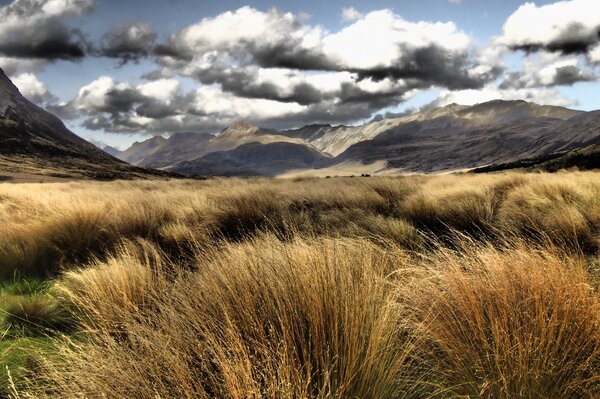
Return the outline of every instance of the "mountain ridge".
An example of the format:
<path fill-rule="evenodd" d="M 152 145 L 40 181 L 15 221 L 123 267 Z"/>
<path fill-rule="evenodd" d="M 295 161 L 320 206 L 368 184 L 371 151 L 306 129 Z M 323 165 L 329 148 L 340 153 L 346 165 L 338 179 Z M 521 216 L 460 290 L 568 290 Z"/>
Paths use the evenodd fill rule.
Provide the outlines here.
<path fill-rule="evenodd" d="M 238 121 L 198 145 L 198 151 L 188 151 L 186 155 L 163 160 L 158 164 L 143 160 L 138 164 L 154 166 L 159 165 L 166 170 L 192 175 L 217 175 L 215 165 L 208 165 L 203 157 L 220 152 L 219 159 L 212 157 L 215 164 L 231 160 L 233 150 L 249 143 L 267 144 L 284 142 L 298 145 L 285 147 L 306 153 L 306 148 L 319 153 L 319 157 L 328 161 L 305 165 L 309 168 L 326 168 L 336 164 L 366 165 L 384 162 L 387 169 L 409 172 L 425 173 L 469 169 L 497 163 L 513 162 L 524 158 L 540 156 L 583 146 L 590 143 L 600 135 L 600 113 L 578 111 L 562 107 L 537 104 L 520 100 L 513 101 L 495 100 L 470 106 L 453 104 L 437 108 L 429 108 L 413 114 L 373 121 L 359 126 L 316 124 L 280 131 L 258 127 L 247 121 Z M 263 170 L 259 175 L 274 175 L 273 171 L 259 167 L 258 151 L 254 151 L 255 157 L 251 162 L 253 171 Z M 263 153 L 263 162 L 267 165 L 272 161 Z M 155 162 L 162 154 L 156 153 L 150 158 Z M 232 164 L 228 164 L 226 174 L 231 175 Z M 200 166 L 204 163 L 206 167 L 205 173 Z M 190 134 L 189 139 L 196 137 Z"/>
<path fill-rule="evenodd" d="M 18 89 L 0 68 L 0 174 L 4 180 L 92 179 L 105 180 L 153 177 L 167 177 L 168 173 L 147 170 L 130 165 L 112 156 L 70 131 L 59 118 L 44 110 L 23 97 Z"/>

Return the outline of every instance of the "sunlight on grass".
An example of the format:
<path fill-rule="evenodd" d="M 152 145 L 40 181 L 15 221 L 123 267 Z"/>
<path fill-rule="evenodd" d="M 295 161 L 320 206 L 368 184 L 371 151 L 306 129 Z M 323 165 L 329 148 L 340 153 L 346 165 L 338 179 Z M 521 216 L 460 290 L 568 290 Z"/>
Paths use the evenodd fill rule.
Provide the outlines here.
<path fill-rule="evenodd" d="M 588 171 L 553 174 L 517 174 L 273 180 L 218 179 L 210 181 L 79 183 L 0 186 L 0 216 L 8 222 L 0 227 L 0 264 L 5 283 L 0 288 L 0 306 L 4 338 L 0 341 L 3 365 L 8 365 L 20 398 L 126 397 L 131 398 L 260 398 L 583 398 L 600 396 L 600 301 L 599 297 L 600 174 Z M 11 389 L 7 373 L 2 383 L 6 393 Z"/>

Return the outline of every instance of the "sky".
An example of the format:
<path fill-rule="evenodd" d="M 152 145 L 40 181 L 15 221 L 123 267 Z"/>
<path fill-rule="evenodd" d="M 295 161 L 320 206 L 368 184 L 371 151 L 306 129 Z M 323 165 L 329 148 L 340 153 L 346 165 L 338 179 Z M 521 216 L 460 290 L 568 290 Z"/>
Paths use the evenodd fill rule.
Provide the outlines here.
<path fill-rule="evenodd" d="M 525 2 L 514 0 L 433 0 L 277 1 L 105 0 L 0 0 L 0 66 L 27 98 L 61 117 L 72 131 L 100 146 L 111 145 L 120 149 L 155 135 L 167 136 L 179 132 L 217 132 L 241 118 L 263 127 L 283 129 L 318 123 L 351 125 L 430 107 L 459 103 L 467 105 L 496 99 L 523 100 L 587 110 L 600 109 L 600 0 L 581 0 Z"/>

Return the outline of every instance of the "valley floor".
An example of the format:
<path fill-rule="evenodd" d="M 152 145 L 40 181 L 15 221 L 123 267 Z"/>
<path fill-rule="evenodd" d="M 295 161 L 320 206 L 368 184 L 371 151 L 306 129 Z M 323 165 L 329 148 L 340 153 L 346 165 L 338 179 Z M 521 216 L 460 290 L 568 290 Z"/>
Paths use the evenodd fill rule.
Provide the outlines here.
<path fill-rule="evenodd" d="M 17 398 L 517 398 L 591 398 L 600 396 L 600 298 L 599 294 L 600 172 L 566 172 L 562 173 L 330 178 L 189 180 L 0 184 L 0 367 L 0 396 Z"/>

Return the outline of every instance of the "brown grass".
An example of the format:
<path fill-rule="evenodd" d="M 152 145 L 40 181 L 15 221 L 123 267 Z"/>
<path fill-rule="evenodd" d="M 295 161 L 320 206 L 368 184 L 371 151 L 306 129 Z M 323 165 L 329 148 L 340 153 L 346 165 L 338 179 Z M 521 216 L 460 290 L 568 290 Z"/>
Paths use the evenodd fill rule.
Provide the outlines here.
<path fill-rule="evenodd" d="M 3 275 L 58 275 L 54 296 L 70 313 L 77 326 L 77 334 L 55 339 L 55 351 L 41 359 L 20 397 L 51 398 L 213 398 L 591 398 L 600 396 L 600 300 L 598 296 L 598 240 L 600 236 L 600 174 L 575 172 L 559 174 L 514 174 L 384 178 L 268 180 L 84 183 L 0 186 L 0 261 Z"/>

